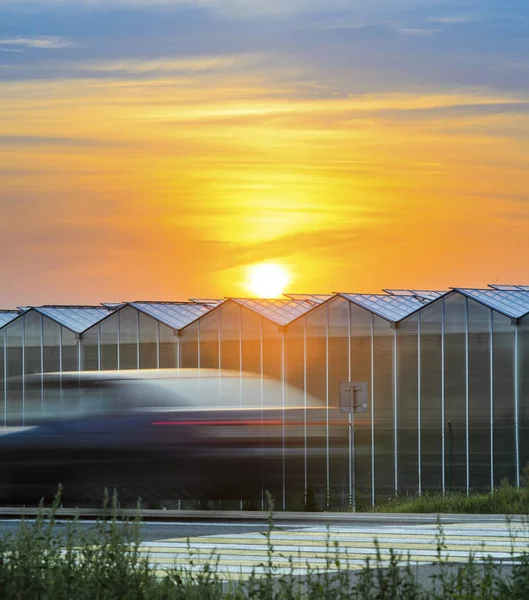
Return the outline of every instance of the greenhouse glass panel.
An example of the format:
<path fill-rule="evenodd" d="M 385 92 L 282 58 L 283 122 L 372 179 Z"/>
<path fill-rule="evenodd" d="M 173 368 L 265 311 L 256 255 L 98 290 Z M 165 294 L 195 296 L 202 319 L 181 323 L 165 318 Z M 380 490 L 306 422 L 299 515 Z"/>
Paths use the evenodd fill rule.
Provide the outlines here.
<path fill-rule="evenodd" d="M 62 326 L 61 338 L 62 340 L 62 370 L 65 372 L 80 371 L 79 350 L 79 336 L 70 330 Z M 96 361 L 95 370 L 97 370 L 97 337 L 96 340 Z"/>
<path fill-rule="evenodd" d="M 61 370 L 61 326 L 48 318 L 43 316 L 43 372 L 47 373 L 60 372 Z"/>
<path fill-rule="evenodd" d="M 448 490 L 467 491 L 466 478 L 466 356 L 466 298 L 458 294 L 450 294 L 444 299 L 445 309 L 445 453 L 445 474 L 446 486 Z"/>
<path fill-rule="evenodd" d="M 372 371 L 371 367 L 372 351 L 372 332 L 373 314 L 357 305 L 350 303 L 351 317 L 351 381 L 358 382 L 366 382 L 368 386 L 368 412 L 355 414 L 353 419 L 355 443 L 354 452 L 354 463 L 353 467 L 355 472 L 356 502 L 358 509 L 367 509 L 372 503 L 372 407 L 371 403 L 372 391 Z"/>
<path fill-rule="evenodd" d="M 418 316 L 416 314 L 399 323 L 397 331 L 398 407 L 397 415 L 398 429 L 398 492 L 403 495 L 419 493 L 419 463 L 418 376 L 419 357 L 418 352 Z"/>
<path fill-rule="evenodd" d="M 24 424 L 23 419 L 23 413 L 24 393 L 21 376 L 23 375 L 23 319 L 19 318 L 6 326 L 5 330 L 7 349 L 7 363 L 6 367 L 7 383 L 7 394 L 4 419 L 8 426 L 20 426 Z"/>
<path fill-rule="evenodd" d="M 6 381 L 5 376 L 5 361 L 4 357 L 6 353 L 5 342 L 5 328 L 0 328 L 0 424 L 5 425 L 4 421 L 5 407 L 6 407 L 5 403 L 6 399 L 5 394 L 5 385 Z"/>
<path fill-rule="evenodd" d="M 493 319 L 493 373 L 494 455 L 494 481 L 495 487 L 507 482 L 513 485 L 516 481 L 515 456 L 515 409 L 514 396 L 515 392 L 514 379 L 514 345 L 515 341 L 514 328 L 509 318 L 494 312 Z"/>
<path fill-rule="evenodd" d="M 294 411 L 287 411 L 285 416 L 286 426 L 286 446 L 290 448 L 291 432 L 298 437 L 301 431 L 306 432 L 306 413 L 303 409 L 306 404 L 306 398 L 304 394 L 304 340 L 305 318 L 303 317 L 290 324 L 285 332 L 285 378 L 289 385 L 286 389 L 286 405 L 302 407 Z M 306 445 L 303 441 L 303 448 L 295 447 L 295 456 L 287 453 L 286 470 L 287 510 L 303 510 L 305 495 Z"/>
<path fill-rule="evenodd" d="M 178 337 L 173 329 L 160 323 L 159 325 L 160 339 L 160 368 L 174 368 L 178 367 Z"/>
<path fill-rule="evenodd" d="M 180 359 L 182 368 L 196 368 L 199 366 L 198 353 L 198 339 L 199 325 L 197 321 L 195 323 L 184 329 L 180 333 Z"/>
<path fill-rule="evenodd" d="M 490 459 L 491 455 L 490 438 L 490 345 L 491 341 L 490 332 L 491 311 L 486 307 L 472 300 L 468 300 L 469 341 L 469 441 L 470 463 L 470 487 L 474 490 L 485 490 L 490 489 Z"/>
<path fill-rule="evenodd" d="M 118 339 L 118 317 L 119 313 L 116 313 L 100 322 L 101 333 L 100 336 L 101 370 L 118 370 L 118 356 L 119 352 Z"/>
<path fill-rule="evenodd" d="M 443 436 L 442 423 L 442 324 L 443 306 L 441 300 L 425 307 L 420 313 L 421 326 L 420 331 L 420 371 L 421 431 L 421 482 L 423 491 L 438 491 L 442 489 L 442 466 L 443 462 L 442 447 Z"/>
<path fill-rule="evenodd" d="M 350 480 L 349 457 L 349 415 L 340 412 L 340 383 L 349 381 L 350 364 L 349 359 L 349 301 L 340 298 L 331 300 L 328 304 L 314 310 L 323 312 L 328 306 L 329 326 L 328 346 L 329 384 L 328 394 L 329 400 L 330 492 L 330 507 L 341 508 L 349 506 L 349 484 Z"/>
<path fill-rule="evenodd" d="M 82 367 L 84 371 L 94 371 L 99 369 L 99 348 L 98 344 L 99 336 L 99 325 L 96 325 L 82 334 L 81 342 L 82 344 Z M 64 338 L 63 343 L 64 345 Z"/>
<path fill-rule="evenodd" d="M 520 466 L 526 479 L 529 475 L 527 469 L 529 469 L 529 316 L 520 319 L 518 326 L 519 336 L 519 385 L 520 389 L 519 404 L 520 453 Z"/>
<path fill-rule="evenodd" d="M 220 307 L 221 315 L 221 368 L 236 371 L 240 371 L 241 359 L 241 310 L 245 310 L 238 305 L 232 302 L 228 302 Z"/>
<path fill-rule="evenodd" d="M 395 491 L 394 414 L 393 373 L 393 359 L 394 331 L 391 327 L 389 322 L 374 315 L 374 408 L 373 412 L 374 430 L 374 447 L 375 457 L 374 464 L 375 484 L 376 494 L 385 497 L 393 496 Z"/>
<path fill-rule="evenodd" d="M 330 499 L 330 464 L 328 460 L 328 449 L 329 437 L 327 407 L 327 342 L 328 320 L 328 306 L 324 305 L 306 315 L 306 371 L 307 393 L 320 401 L 323 407 L 322 415 L 310 413 L 309 427 L 315 435 L 315 439 L 310 441 L 307 464 L 307 483 L 311 490 L 315 494 L 320 506 L 325 507 Z"/>
<path fill-rule="evenodd" d="M 261 317 L 249 310 L 242 310 L 242 365 L 243 371 L 260 374 L 261 372 Z"/>
<path fill-rule="evenodd" d="M 158 365 L 158 322 L 151 317 L 139 311 L 139 328 L 140 332 L 139 349 L 140 354 L 139 359 L 140 369 L 156 369 Z"/>
<path fill-rule="evenodd" d="M 22 318 L 24 321 L 24 357 L 25 363 L 24 367 L 26 376 L 39 374 L 42 370 L 41 359 L 42 361 L 41 345 L 42 339 L 41 335 L 42 323 L 42 318 L 40 314 L 35 311 L 30 311 Z M 24 399 L 25 409 L 24 421 L 26 425 L 35 425 L 40 423 L 42 418 L 42 408 L 41 404 L 42 394 L 40 387 L 36 387 L 25 381 Z"/>
<path fill-rule="evenodd" d="M 220 313 L 220 309 L 206 315 L 200 319 L 200 346 L 201 368 L 212 369 L 218 369 L 220 365 L 219 360 Z"/>
<path fill-rule="evenodd" d="M 138 369 L 138 345 L 139 313 L 136 309 L 127 306 L 118 312 L 119 324 L 119 368 L 122 370 Z"/>

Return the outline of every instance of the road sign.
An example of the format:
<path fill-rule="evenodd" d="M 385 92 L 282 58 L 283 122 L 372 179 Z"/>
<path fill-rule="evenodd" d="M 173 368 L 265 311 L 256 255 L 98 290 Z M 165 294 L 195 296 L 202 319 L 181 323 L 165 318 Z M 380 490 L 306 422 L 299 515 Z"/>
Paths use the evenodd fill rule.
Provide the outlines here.
<path fill-rule="evenodd" d="M 340 412 L 345 413 L 365 413 L 368 409 L 368 386 L 367 382 L 340 382 Z"/>

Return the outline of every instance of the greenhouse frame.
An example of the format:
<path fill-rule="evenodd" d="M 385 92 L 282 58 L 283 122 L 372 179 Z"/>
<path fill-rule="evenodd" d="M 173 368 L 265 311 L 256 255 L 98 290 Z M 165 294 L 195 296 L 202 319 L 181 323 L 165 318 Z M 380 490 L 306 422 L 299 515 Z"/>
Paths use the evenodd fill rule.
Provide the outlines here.
<path fill-rule="evenodd" d="M 264 300 L 243 298 L 197 299 L 186 302 L 133 302 L 95 306 L 42 306 L 0 311 L 0 418 L 4 427 L 35 425 L 50 416 L 46 387 L 26 389 L 27 375 L 51 372 L 174 368 L 225 369 L 277 378 L 320 400 L 325 409 L 325 457 L 323 466 L 306 445 L 303 462 L 305 493 L 309 487 L 340 507 L 361 502 L 373 506 L 378 498 L 401 494 L 419 494 L 430 491 L 487 491 L 508 482 L 520 486 L 529 455 L 529 286 L 495 285 L 485 289 L 454 288 L 447 291 L 409 290 L 386 290 L 379 294 L 290 294 L 281 299 Z M 368 393 L 367 412 L 357 414 L 340 410 L 340 382 L 366 382 Z M 287 458 L 284 462 L 284 488 L 279 495 L 283 508 L 293 505 L 299 491 L 288 489 L 289 470 L 295 466 Z M 350 436 L 347 453 L 335 445 L 337 431 Z M 288 404 L 288 386 L 283 386 L 283 405 Z"/>

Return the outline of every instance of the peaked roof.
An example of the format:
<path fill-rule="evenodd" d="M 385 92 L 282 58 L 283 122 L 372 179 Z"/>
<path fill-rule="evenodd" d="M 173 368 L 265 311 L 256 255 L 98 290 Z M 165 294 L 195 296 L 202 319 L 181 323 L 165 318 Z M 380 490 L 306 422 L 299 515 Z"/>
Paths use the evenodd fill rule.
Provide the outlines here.
<path fill-rule="evenodd" d="M 409 289 L 411 290 L 403 289 L 384 289 L 383 291 L 390 295 L 395 296 L 414 296 L 420 298 L 427 299 L 431 299 L 438 298 L 447 293 L 447 290 L 423 290 Z"/>
<path fill-rule="evenodd" d="M 20 311 L 12 310 L 0 310 L 0 328 L 6 325 L 10 322 L 18 317 L 21 313 Z"/>
<path fill-rule="evenodd" d="M 333 294 L 306 294 L 290 293 L 286 293 L 283 295 L 295 301 L 299 301 L 301 300 L 310 302 L 314 304 L 320 304 L 333 297 Z"/>
<path fill-rule="evenodd" d="M 518 290 L 525 291 L 529 291 L 529 285 L 507 284 L 488 284 L 488 287 L 496 290 L 505 291 L 514 291 Z"/>
<path fill-rule="evenodd" d="M 113 312 L 102 306 L 46 306 L 48 305 L 30 308 L 34 310 L 76 333 L 81 333 L 95 324 Z"/>
<path fill-rule="evenodd" d="M 259 299 L 237 298 L 229 298 L 234 302 L 254 312 L 280 326 L 285 326 L 314 308 L 315 303 L 306 300 L 280 299 Z"/>
<path fill-rule="evenodd" d="M 385 319 L 391 322 L 398 322 L 409 316 L 437 298 L 428 298 L 411 295 L 370 294 L 357 294 L 339 293 L 340 296 Z"/>
<path fill-rule="evenodd" d="M 529 290 L 525 291 L 521 289 L 510 290 L 500 289 L 483 289 L 461 288 L 453 288 L 453 290 L 490 308 L 511 318 L 521 318 L 529 313 Z"/>
<path fill-rule="evenodd" d="M 131 302 L 126 304 L 164 324 L 171 328 L 179 330 L 185 327 L 214 308 L 214 305 L 194 302 Z"/>

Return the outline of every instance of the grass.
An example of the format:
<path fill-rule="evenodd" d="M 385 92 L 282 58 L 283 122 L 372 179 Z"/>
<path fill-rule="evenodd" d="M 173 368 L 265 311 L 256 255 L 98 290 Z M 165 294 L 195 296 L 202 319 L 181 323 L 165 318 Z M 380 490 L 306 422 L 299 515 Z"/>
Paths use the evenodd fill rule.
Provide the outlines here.
<path fill-rule="evenodd" d="M 462 492 L 448 492 L 444 495 L 440 493 L 426 493 L 420 496 L 408 497 L 397 497 L 377 503 L 376 512 L 426 513 L 499 514 L 525 515 L 529 514 L 529 487 L 521 487 L 505 486 L 496 489 L 491 493 L 472 493 L 468 495 Z"/>
<path fill-rule="evenodd" d="M 307 568 L 307 576 L 295 577 L 292 559 L 288 574 L 281 574 L 275 560 L 277 556 L 272 539 L 274 526 L 271 510 L 268 530 L 265 537 L 268 550 L 266 559 L 262 565 L 264 575 L 252 574 L 247 582 L 225 581 L 219 572 L 218 557 L 214 556 L 197 571 L 192 558 L 189 565 L 171 569 L 161 577 L 142 550 L 140 520 L 119 521 L 117 517 L 117 498 L 109 504 L 107 499 L 108 518 L 101 520 L 88 530 L 75 519 L 58 529 L 54 510 L 49 513 L 40 512 L 36 520 L 24 521 L 18 531 L 0 538 L 0 599 L 6 600 L 280 600 L 394 600 L 494 599 L 525 600 L 529 597 L 529 551 L 518 558 L 512 557 L 513 566 L 506 568 L 489 560 L 480 564 L 472 558 L 464 565 L 450 565 L 443 559 L 445 544 L 442 528 L 438 530 L 438 558 L 430 578 L 418 582 L 415 567 L 408 559 L 393 552 L 383 561 L 380 553 L 360 570 L 354 571 L 329 533 L 327 537 L 327 559 L 322 569 Z M 500 492 L 507 499 L 512 490 Z M 54 508 L 60 505 L 57 497 Z"/>

